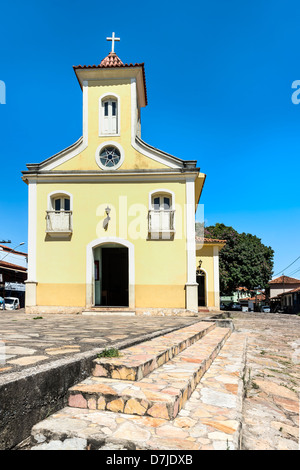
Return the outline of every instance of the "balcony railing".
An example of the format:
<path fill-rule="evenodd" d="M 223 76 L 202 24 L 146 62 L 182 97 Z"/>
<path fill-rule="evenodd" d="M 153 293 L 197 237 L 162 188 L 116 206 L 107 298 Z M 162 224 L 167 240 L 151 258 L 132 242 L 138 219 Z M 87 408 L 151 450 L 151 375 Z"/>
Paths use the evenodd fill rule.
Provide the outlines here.
<path fill-rule="evenodd" d="M 175 210 L 149 210 L 148 217 L 148 232 L 152 235 L 151 238 L 158 238 L 158 234 L 162 234 L 161 238 L 168 238 L 175 233 L 175 226 L 174 222 L 175 218 Z"/>
<path fill-rule="evenodd" d="M 67 234 L 67 235 L 72 233 L 72 211 L 46 211 L 46 232 L 51 235 L 52 234 L 58 234 L 60 235 Z"/>

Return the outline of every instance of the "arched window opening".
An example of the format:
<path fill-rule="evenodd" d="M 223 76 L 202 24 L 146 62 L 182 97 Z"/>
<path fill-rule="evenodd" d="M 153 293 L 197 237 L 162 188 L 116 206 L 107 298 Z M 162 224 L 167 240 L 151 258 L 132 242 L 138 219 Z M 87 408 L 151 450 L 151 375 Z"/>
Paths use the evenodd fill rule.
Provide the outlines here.
<path fill-rule="evenodd" d="M 119 100 L 115 97 L 106 97 L 101 98 L 100 105 L 100 135 L 115 135 L 119 133 Z"/>
<path fill-rule="evenodd" d="M 52 198 L 52 205 L 53 209 L 55 212 L 66 211 L 70 211 L 70 198 L 65 196 L 58 196 L 60 197 L 56 197 Z"/>
<path fill-rule="evenodd" d="M 46 213 L 46 233 L 51 236 L 59 235 L 61 236 L 66 235 L 70 235 L 72 232 L 72 198 L 70 194 L 57 192 L 49 195 L 48 200 L 48 209 Z"/>
<path fill-rule="evenodd" d="M 175 214 L 174 207 L 174 197 L 171 193 L 163 192 L 157 192 L 153 193 L 152 192 L 149 213 L 149 233 L 152 239 L 158 238 L 165 239 L 169 239 L 174 236 L 175 230 L 174 218 Z"/>

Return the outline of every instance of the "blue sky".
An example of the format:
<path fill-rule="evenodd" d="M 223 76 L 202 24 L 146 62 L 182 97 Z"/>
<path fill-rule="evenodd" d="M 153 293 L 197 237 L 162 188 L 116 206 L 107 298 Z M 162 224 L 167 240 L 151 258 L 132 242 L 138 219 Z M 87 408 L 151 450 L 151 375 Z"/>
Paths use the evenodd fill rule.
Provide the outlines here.
<path fill-rule="evenodd" d="M 13 247 L 27 239 L 27 188 L 21 179 L 21 171 L 26 169 L 26 163 L 39 162 L 70 145 L 82 135 L 81 91 L 71 66 L 98 64 L 111 50 L 106 38 L 114 31 L 121 40 L 116 46 L 116 52 L 124 63 L 145 62 L 148 105 L 142 112 L 142 138 L 148 143 L 183 159 L 197 159 L 201 170 L 207 177 L 201 201 L 207 226 L 219 222 L 232 226 L 237 230 L 252 233 L 275 250 L 274 274 L 279 273 L 300 255 L 299 239 L 300 225 L 299 177 L 300 171 L 300 106 L 292 103 L 292 82 L 300 79 L 300 58 L 299 39 L 300 9 L 297 1 L 255 0 L 176 1 L 128 2 L 117 0 L 113 2 L 68 0 L 16 1 L 1 4 L 0 55 L 0 79 L 6 83 L 6 105 L 0 104 L 0 152 L 1 174 L 0 205 L 0 239 L 11 239 Z M 284 272 L 300 278 L 300 259 Z"/>

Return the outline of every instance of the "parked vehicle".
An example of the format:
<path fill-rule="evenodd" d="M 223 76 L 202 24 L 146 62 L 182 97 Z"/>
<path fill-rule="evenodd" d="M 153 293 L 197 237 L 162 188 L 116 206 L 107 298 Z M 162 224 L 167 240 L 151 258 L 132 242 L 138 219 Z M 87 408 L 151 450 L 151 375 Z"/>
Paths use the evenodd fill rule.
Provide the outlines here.
<path fill-rule="evenodd" d="M 5 302 L 5 309 L 8 310 L 16 310 L 20 308 L 20 303 L 18 298 L 14 297 L 6 297 L 4 298 Z"/>
<path fill-rule="evenodd" d="M 269 306 L 266 305 L 261 307 L 261 312 L 266 313 L 270 313 L 270 311 L 271 311 Z"/>
<path fill-rule="evenodd" d="M 228 310 L 229 309 L 228 304 L 224 304 L 222 301 L 220 305 L 220 310 Z"/>
<path fill-rule="evenodd" d="M 233 302 L 228 305 L 228 309 L 231 310 L 242 311 L 242 307 L 241 304 L 234 302 Z"/>

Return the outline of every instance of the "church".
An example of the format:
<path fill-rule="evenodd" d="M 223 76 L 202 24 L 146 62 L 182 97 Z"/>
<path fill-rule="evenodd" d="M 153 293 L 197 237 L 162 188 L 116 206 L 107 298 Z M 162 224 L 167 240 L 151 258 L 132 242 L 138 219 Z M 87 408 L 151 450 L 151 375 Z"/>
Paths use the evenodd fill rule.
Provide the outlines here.
<path fill-rule="evenodd" d="M 27 170 L 22 172 L 22 179 L 28 186 L 28 277 L 26 283 L 26 313 L 70 313 L 142 315 L 195 315 L 200 307 L 210 310 L 219 310 L 219 251 L 224 245 L 223 240 L 208 240 L 195 235 L 195 216 L 206 176 L 197 165 L 197 160 L 184 160 L 156 148 L 143 141 L 141 135 L 141 109 L 147 106 L 147 93 L 144 63 L 124 64 L 115 52 L 115 42 L 119 40 L 113 32 L 111 52 L 97 65 L 78 65 L 73 68 L 82 92 L 83 134 L 74 144 L 41 162 L 27 164 Z"/>

